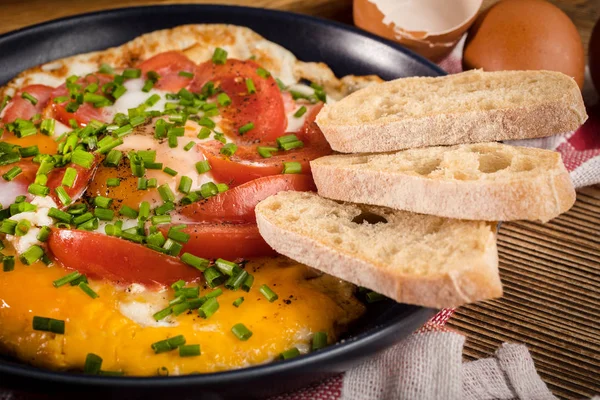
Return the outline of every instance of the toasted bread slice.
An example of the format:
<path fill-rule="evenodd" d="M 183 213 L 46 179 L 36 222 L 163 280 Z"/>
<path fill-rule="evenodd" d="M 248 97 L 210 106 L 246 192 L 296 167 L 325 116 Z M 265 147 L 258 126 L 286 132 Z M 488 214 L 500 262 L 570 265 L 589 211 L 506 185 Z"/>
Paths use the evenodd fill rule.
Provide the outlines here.
<path fill-rule="evenodd" d="M 281 192 L 262 201 L 256 207 L 257 222 L 261 234 L 269 245 L 282 254 L 346 281 L 369 288 L 400 302 L 432 307 L 452 307 L 467 303 L 501 296 L 502 290 L 498 270 L 498 259 L 496 243 L 496 223 L 455 220 L 377 207 L 334 202 L 310 192 Z"/>
<path fill-rule="evenodd" d="M 405 78 L 366 87 L 331 105 L 325 105 L 315 120 L 333 149 L 345 153 L 386 152 L 419 147 L 543 137 L 574 130 L 580 126 L 587 118 L 580 90 L 573 79 L 561 73 L 546 71 L 516 71 L 484 72 L 478 70 L 440 77 L 423 77 Z"/>
<path fill-rule="evenodd" d="M 545 222 L 568 210 L 575 203 L 575 191 L 569 175 L 558 152 L 533 148 L 515 147 L 498 143 L 484 143 L 446 147 L 435 147 L 406 150 L 389 154 L 337 155 L 323 157 L 311 162 L 311 170 L 320 195 L 331 199 L 375 205 L 452 218 L 493 221 L 524 220 L 538 220 Z"/>

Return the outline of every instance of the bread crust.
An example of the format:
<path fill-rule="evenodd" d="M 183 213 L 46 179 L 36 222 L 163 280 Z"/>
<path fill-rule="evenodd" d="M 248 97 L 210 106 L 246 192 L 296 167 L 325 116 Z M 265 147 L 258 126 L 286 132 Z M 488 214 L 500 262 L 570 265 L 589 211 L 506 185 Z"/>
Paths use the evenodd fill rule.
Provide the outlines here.
<path fill-rule="evenodd" d="M 460 111 L 435 113 L 413 117 L 398 116 L 392 120 L 379 121 L 370 119 L 359 123 L 344 120 L 330 116 L 331 110 L 337 107 L 352 96 L 355 100 L 361 96 L 365 97 L 365 105 L 372 96 L 387 96 L 393 86 L 382 86 L 400 80 L 382 84 L 379 91 L 376 95 L 373 88 L 357 92 L 338 103 L 325 106 L 319 114 L 316 121 L 334 151 L 345 153 L 384 152 L 439 145 L 448 145 L 544 137 L 575 130 L 586 120 L 587 116 L 580 91 L 574 81 L 568 90 L 557 90 L 556 100 L 534 103 L 521 102 L 507 108 L 488 109 L 477 104 L 470 104 Z M 465 74 L 484 74 L 483 72 L 473 71 Z M 549 72 L 540 72 L 540 79 Z"/>
<path fill-rule="evenodd" d="M 449 272 L 430 276 L 402 275 L 359 256 L 349 254 L 323 243 L 318 239 L 295 231 L 290 224 L 277 224 L 269 215 L 268 206 L 271 199 L 266 199 L 257 206 L 256 213 L 259 230 L 266 242 L 278 252 L 302 263 L 344 280 L 376 291 L 398 302 L 437 308 L 454 307 L 477 301 L 500 297 L 502 293 L 502 287 L 499 276 L 495 224 L 490 224 L 484 242 L 483 249 L 474 249 L 471 255 L 462 259 L 460 264 L 448 267 Z"/>
<path fill-rule="evenodd" d="M 572 182 L 559 153 L 544 150 L 528 149 L 539 152 L 539 159 L 546 158 L 545 163 L 552 164 L 548 169 L 520 175 L 516 172 L 513 177 L 495 180 L 478 179 L 474 180 L 444 180 L 416 174 L 407 174 L 369 169 L 352 164 L 353 156 L 334 155 L 321 158 L 311 162 L 311 169 L 319 194 L 330 199 L 381 206 L 450 218 L 493 221 L 528 220 L 537 220 L 545 222 L 567 211 L 575 203 L 576 195 Z M 348 160 L 347 165 L 343 161 Z"/>

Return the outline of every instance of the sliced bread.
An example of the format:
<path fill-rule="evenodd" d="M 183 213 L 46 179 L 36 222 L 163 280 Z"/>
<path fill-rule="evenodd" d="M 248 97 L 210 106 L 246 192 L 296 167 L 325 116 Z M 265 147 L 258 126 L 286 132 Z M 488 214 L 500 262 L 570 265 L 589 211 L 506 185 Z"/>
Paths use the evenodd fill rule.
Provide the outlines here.
<path fill-rule="evenodd" d="M 432 307 L 453 307 L 467 303 L 501 296 L 502 290 L 498 270 L 498 258 L 496 244 L 496 224 L 478 221 L 455 220 L 377 207 L 335 202 L 310 192 L 281 192 L 260 202 L 256 208 L 257 223 L 261 234 L 268 244 L 281 254 L 344 280 L 374 290 L 399 302 Z"/>
<path fill-rule="evenodd" d="M 573 79 L 561 73 L 546 71 L 515 71 L 485 72 L 477 70 L 441 77 L 421 77 L 405 78 L 366 87 L 331 105 L 326 104 L 318 115 L 316 121 L 333 149 L 345 153 L 384 152 L 419 147 L 543 137 L 574 130 L 580 126 L 587 118 L 580 90 Z"/>
<path fill-rule="evenodd" d="M 452 218 L 493 221 L 524 220 L 538 220 L 545 222 L 568 210 L 575 203 L 575 191 L 569 175 L 558 152 L 533 148 L 515 147 L 498 143 L 475 144 L 413 149 L 389 154 L 338 155 L 323 157 L 311 162 L 311 170 L 320 195 L 331 199 L 375 205 Z"/>

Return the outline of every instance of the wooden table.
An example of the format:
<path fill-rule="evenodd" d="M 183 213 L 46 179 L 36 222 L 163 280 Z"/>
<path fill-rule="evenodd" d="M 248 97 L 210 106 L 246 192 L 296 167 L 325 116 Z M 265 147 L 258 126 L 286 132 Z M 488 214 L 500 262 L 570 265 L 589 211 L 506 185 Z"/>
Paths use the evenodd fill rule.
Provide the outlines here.
<path fill-rule="evenodd" d="M 528 345 L 541 376 L 557 396 L 565 398 L 587 398 L 600 392 L 600 186 L 580 190 L 577 202 L 572 210 L 547 224 L 516 222 L 503 224 L 499 236 L 500 267 L 506 293 L 502 299 L 480 303 L 460 308 L 450 322 L 450 326 L 466 334 L 465 359 L 475 359 L 491 355 L 502 342 L 508 341 L 524 343 Z M 148 4 L 211 3 L 216 1 L 166 0 L 159 1 L 117 0 L 3 0 L 0 4 L 0 33 L 20 28 L 24 26 L 69 15 L 104 9 Z M 226 4 L 244 4 L 259 7 L 276 8 L 311 14 L 351 23 L 351 0 L 228 0 L 219 2 Z M 593 25 L 600 16 L 600 0 L 552 0 L 572 18 L 579 30 L 586 49 Z M 485 8 L 498 0 L 484 0 Z"/>

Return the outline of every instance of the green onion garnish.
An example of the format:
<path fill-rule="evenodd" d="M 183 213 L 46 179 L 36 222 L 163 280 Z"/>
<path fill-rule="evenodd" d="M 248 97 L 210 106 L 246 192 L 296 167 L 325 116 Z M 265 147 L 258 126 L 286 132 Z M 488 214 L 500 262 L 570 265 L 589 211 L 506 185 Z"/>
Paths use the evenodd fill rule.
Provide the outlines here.
<path fill-rule="evenodd" d="M 189 142 L 182 148 L 186 151 L 188 151 L 194 147 L 195 143 L 196 142 L 191 141 Z"/>
<path fill-rule="evenodd" d="M 293 358 L 298 357 L 300 354 L 299 350 L 295 347 L 292 347 L 292 348 L 281 353 L 280 356 L 281 359 L 285 360 Z"/>
<path fill-rule="evenodd" d="M 36 237 L 38 241 L 43 242 L 47 241 L 49 237 L 51 231 L 50 227 L 46 226 L 42 226 Z"/>
<path fill-rule="evenodd" d="M 203 272 L 208 268 L 210 262 L 206 259 L 199 257 L 196 256 L 189 253 L 185 253 L 181 256 L 181 260 L 185 263 Z"/>
<path fill-rule="evenodd" d="M 137 218 L 138 214 L 138 212 L 134 209 L 126 205 L 122 205 L 120 209 L 119 210 L 120 215 L 122 215 L 129 218 Z"/>
<path fill-rule="evenodd" d="M 45 119 L 41 122 L 40 127 L 40 131 L 44 134 L 49 135 L 53 135 L 55 128 L 55 120 L 53 119 Z"/>
<path fill-rule="evenodd" d="M 74 184 L 77 177 L 77 171 L 76 169 L 71 167 L 67 167 L 63 176 L 63 178 L 61 184 L 65 186 L 72 187 L 73 187 Z"/>
<path fill-rule="evenodd" d="M 14 166 L 16 167 L 13 167 L 8 171 L 4 174 L 2 175 L 3 179 L 7 181 L 11 181 L 17 177 L 21 172 L 22 174 L 22 170 L 20 167 Z"/>
<path fill-rule="evenodd" d="M 34 330 L 51 332 L 57 334 L 64 334 L 65 330 L 65 321 L 61 320 L 37 316 L 34 316 L 32 326 Z"/>
<path fill-rule="evenodd" d="M 34 195 L 39 196 L 45 196 L 49 194 L 50 189 L 47 187 L 43 185 L 37 183 L 33 183 L 28 186 L 28 192 Z"/>
<path fill-rule="evenodd" d="M 59 186 L 55 188 L 55 192 L 58 197 L 59 201 L 65 206 L 69 205 L 72 201 L 71 197 L 69 196 L 64 187 L 65 186 Z"/>
<path fill-rule="evenodd" d="M 152 225 L 154 225 L 167 224 L 171 222 L 171 216 L 169 215 L 157 215 L 151 217 L 151 221 Z"/>
<path fill-rule="evenodd" d="M 97 355 L 92 353 L 88 353 L 86 357 L 85 363 L 84 366 L 84 373 L 89 374 L 93 374 L 95 375 L 100 373 L 101 367 L 103 361 L 102 358 Z"/>
<path fill-rule="evenodd" d="M 198 135 L 196 136 L 200 139 L 205 139 L 209 137 L 211 132 L 209 128 L 205 127 L 202 127 L 200 130 Z"/>
<path fill-rule="evenodd" d="M 306 113 L 307 109 L 305 106 L 302 106 L 292 115 L 296 118 L 300 118 Z"/>
<path fill-rule="evenodd" d="M 227 278 L 215 267 L 211 267 L 206 269 L 203 273 L 204 277 L 207 282 L 207 285 L 212 288 L 214 288 L 222 284 Z"/>
<path fill-rule="evenodd" d="M 28 100 L 31 104 L 36 105 L 38 102 L 37 98 L 36 98 L 27 92 L 23 92 L 21 95 L 22 98 Z"/>
<path fill-rule="evenodd" d="M 243 324 L 242 323 L 238 323 L 231 328 L 232 333 L 240 340 L 242 341 L 246 341 L 252 336 L 252 332 Z"/>
<path fill-rule="evenodd" d="M 212 58 L 212 60 L 214 64 L 225 64 L 225 63 L 227 59 L 227 51 L 219 47 L 217 47 L 214 52 Z"/>
<path fill-rule="evenodd" d="M 315 351 L 326 347 L 327 345 L 328 340 L 327 333 L 325 332 L 316 332 L 313 337 L 312 340 L 312 351 Z"/>
<path fill-rule="evenodd" d="M 127 79 L 131 79 L 140 78 L 141 76 L 141 69 L 129 68 L 123 71 L 122 76 Z"/>
<path fill-rule="evenodd" d="M 277 143 L 280 148 L 284 150 L 290 150 L 303 147 L 303 142 L 298 139 L 295 134 L 289 134 L 291 135 L 287 135 L 277 138 Z"/>
<path fill-rule="evenodd" d="M 164 172 L 171 176 L 175 176 L 179 173 L 178 172 L 169 167 L 165 167 L 163 170 L 163 172 Z"/>
<path fill-rule="evenodd" d="M 90 288 L 88 284 L 84 282 L 80 282 L 78 285 L 79 288 L 90 297 L 93 299 L 95 299 L 100 296 L 94 291 L 94 290 Z"/>
<path fill-rule="evenodd" d="M 199 174 L 202 174 L 211 170 L 211 166 L 207 159 L 202 161 L 200 161 L 195 164 L 196 169 Z"/>
<path fill-rule="evenodd" d="M 238 129 L 239 134 L 242 135 L 251 130 L 254 128 L 254 123 L 252 122 L 250 122 L 242 126 Z"/>
<path fill-rule="evenodd" d="M 109 65 L 105 63 L 102 63 L 98 71 L 101 73 L 108 74 L 114 74 L 114 69 Z"/>
<path fill-rule="evenodd" d="M 111 167 L 116 167 L 118 166 L 123 155 L 122 151 L 112 149 L 109 153 L 108 153 L 104 162 L 104 165 Z"/>
<path fill-rule="evenodd" d="M 92 166 L 94 159 L 94 155 L 83 150 L 77 149 L 71 153 L 71 161 L 76 164 L 88 169 Z"/>
<path fill-rule="evenodd" d="M 186 357 L 197 356 L 201 355 L 201 351 L 200 346 L 199 344 L 193 344 L 191 345 L 183 345 L 179 347 L 179 353 L 180 357 Z"/>
<path fill-rule="evenodd" d="M 222 273 L 226 275 L 231 276 L 238 274 L 241 270 L 238 264 L 230 261 L 225 260 L 221 258 L 219 258 L 215 260 L 215 265 L 219 270 Z"/>
<path fill-rule="evenodd" d="M 159 321 L 165 318 L 171 314 L 172 312 L 172 311 L 171 307 L 168 307 L 164 309 L 157 312 L 158 313 L 153 314 L 153 318 L 157 321 Z"/>
<path fill-rule="evenodd" d="M 114 217 L 114 211 L 110 209 L 101 208 L 97 206 L 94 210 L 94 216 L 101 220 L 106 221 L 111 221 Z"/>
<path fill-rule="evenodd" d="M 256 93 L 256 88 L 252 79 L 250 78 L 246 78 L 245 82 L 246 84 L 247 90 L 249 94 L 253 94 Z"/>
<path fill-rule="evenodd" d="M 50 208 L 47 215 L 58 220 L 62 222 L 70 223 L 72 218 L 72 216 L 71 215 L 56 208 L 52 207 L 53 208 Z"/>
<path fill-rule="evenodd" d="M 102 196 L 99 196 L 95 197 L 93 202 L 95 206 L 102 208 L 108 208 L 111 206 L 113 199 L 106 197 Z"/>
<path fill-rule="evenodd" d="M 247 271 L 243 270 L 233 275 L 225 282 L 225 287 L 230 290 L 237 291 L 242 285 L 245 281 L 249 274 Z"/>
<path fill-rule="evenodd" d="M 258 153 L 264 158 L 268 158 L 272 157 L 272 153 L 278 151 L 278 148 L 274 147 L 266 147 L 258 146 L 257 149 Z"/>
<path fill-rule="evenodd" d="M 302 171 L 302 167 L 300 163 L 298 162 L 284 162 L 283 165 L 283 169 L 282 173 L 285 174 L 300 174 Z"/>
<path fill-rule="evenodd" d="M 186 71 L 179 71 L 178 76 L 187 77 L 185 78 L 190 78 L 190 79 L 194 77 L 194 74 L 190 72 Z"/>
<path fill-rule="evenodd" d="M 229 157 L 233 156 L 237 150 L 237 145 L 236 145 L 233 143 L 227 143 L 220 149 L 220 153 Z"/>
<path fill-rule="evenodd" d="M 260 293 L 264 295 L 266 299 L 270 302 L 274 302 L 278 299 L 278 295 L 265 284 L 263 284 L 259 289 Z"/>
<path fill-rule="evenodd" d="M 214 129 L 216 125 L 214 121 L 213 121 L 209 118 L 205 116 L 202 116 L 197 122 L 199 125 L 210 129 Z M 200 135 L 197 136 L 200 138 Z"/>
<path fill-rule="evenodd" d="M 234 305 L 237 309 L 244 301 L 244 297 L 241 297 L 237 298 L 233 303 L 233 307 Z"/>
<path fill-rule="evenodd" d="M 149 218 L 150 210 L 150 206 L 149 202 L 145 201 L 141 201 L 139 208 L 139 218 L 140 220 L 144 221 Z"/>
<path fill-rule="evenodd" d="M 178 191 L 182 193 L 187 194 L 190 192 L 191 188 L 193 182 L 192 179 L 187 176 L 182 176 L 179 183 L 178 187 Z"/>
<path fill-rule="evenodd" d="M 163 249 L 166 250 L 167 254 L 174 256 L 178 256 L 181 251 L 183 247 L 183 245 L 178 242 L 168 238 L 163 246 Z"/>
<path fill-rule="evenodd" d="M 178 242 L 182 243 L 186 243 L 190 240 L 190 235 L 186 233 L 181 231 L 180 229 L 176 229 L 175 227 L 171 227 L 168 232 L 168 233 L 167 237 Z"/>
<path fill-rule="evenodd" d="M 227 106 L 231 104 L 232 102 L 230 97 L 225 93 L 220 93 L 217 97 L 217 101 L 219 105 L 223 106 Z"/>
<path fill-rule="evenodd" d="M 161 197 L 164 202 L 171 201 L 169 202 L 174 202 L 175 200 L 175 196 L 174 194 L 168 185 L 169 184 L 163 184 L 158 187 L 158 190 Z"/>
<path fill-rule="evenodd" d="M 137 190 L 147 190 L 147 182 L 148 182 L 147 178 L 143 177 L 139 177 L 137 183 Z"/>
<path fill-rule="evenodd" d="M 107 187 L 116 187 L 120 186 L 120 179 L 118 178 L 108 178 L 106 183 Z"/>
<path fill-rule="evenodd" d="M 28 233 L 31 227 L 31 222 L 25 219 L 18 221 L 17 225 L 15 229 L 15 236 L 23 236 Z"/>
<path fill-rule="evenodd" d="M 170 351 L 175 349 L 185 344 L 186 341 L 184 335 L 179 335 L 168 339 L 151 344 L 151 347 L 155 352 L 157 354 Z"/>
<path fill-rule="evenodd" d="M 214 298 L 209 298 L 198 310 L 199 316 L 205 319 L 206 319 L 213 315 L 219 308 L 219 304 L 217 299 L 213 297 Z"/>
<path fill-rule="evenodd" d="M 254 276 L 250 274 L 247 277 L 241 287 L 242 290 L 246 292 L 249 292 L 253 284 L 254 280 Z"/>
<path fill-rule="evenodd" d="M 3 266 L 3 272 L 9 272 L 14 270 L 15 263 L 15 259 L 14 256 L 4 256 L 3 260 L 2 258 Z"/>
<path fill-rule="evenodd" d="M 263 78 L 267 78 L 271 76 L 270 72 L 261 67 L 259 67 L 256 71 L 256 72 L 259 76 Z"/>
<path fill-rule="evenodd" d="M 32 145 L 34 146 L 24 147 L 20 147 L 18 150 L 22 158 L 34 157 L 35 156 L 39 154 L 39 149 L 37 145 Z"/>

